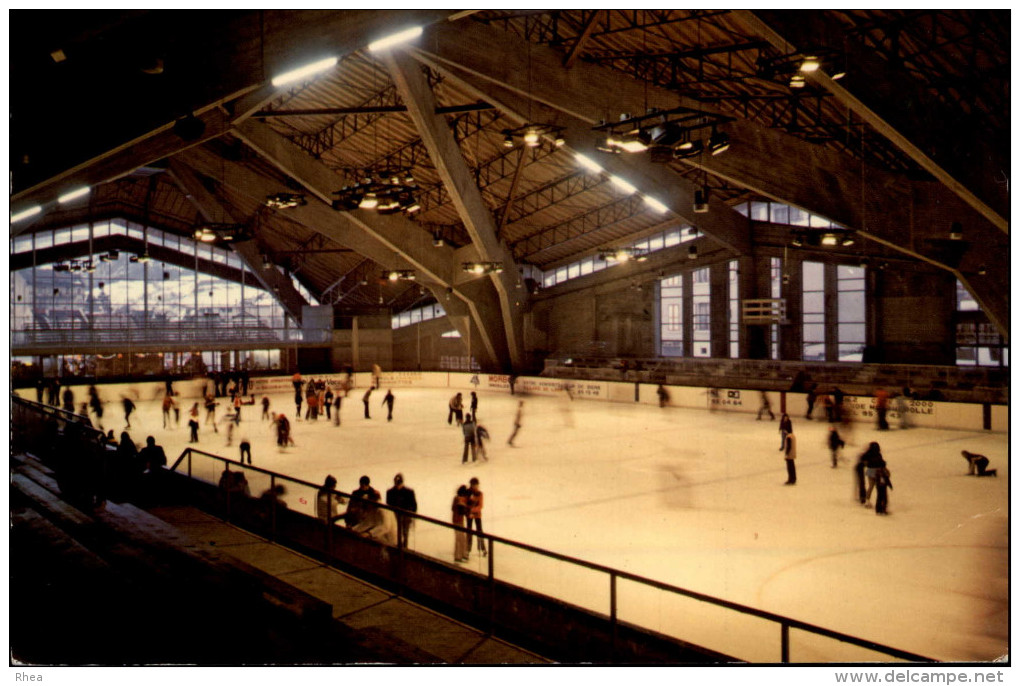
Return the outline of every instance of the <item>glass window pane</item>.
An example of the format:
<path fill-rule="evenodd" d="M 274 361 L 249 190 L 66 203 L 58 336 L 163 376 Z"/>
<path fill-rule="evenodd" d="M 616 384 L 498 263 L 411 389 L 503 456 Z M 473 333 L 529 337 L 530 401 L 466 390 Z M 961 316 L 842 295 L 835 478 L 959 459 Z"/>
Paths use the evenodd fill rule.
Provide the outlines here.
<path fill-rule="evenodd" d="M 856 342 L 863 343 L 865 340 L 865 326 L 863 323 L 857 324 L 846 324 L 840 323 L 838 326 L 838 340 L 842 343 L 849 343 Z"/>
<path fill-rule="evenodd" d="M 810 215 L 809 226 L 816 228 L 829 228 L 831 224 L 830 221 L 822 217 L 813 214 Z"/>
<path fill-rule="evenodd" d="M 769 221 L 769 203 L 761 201 L 751 201 L 750 219 L 754 221 Z"/>
<path fill-rule="evenodd" d="M 594 258 L 589 257 L 581 262 L 580 267 L 580 275 L 586 275 L 592 273 L 593 269 L 593 262 Z"/>
<path fill-rule="evenodd" d="M 803 311 L 805 314 L 822 313 L 824 312 L 824 294 L 818 290 L 813 292 L 805 292 L 803 296 Z"/>
<path fill-rule="evenodd" d="M 574 263 L 568 266 L 568 279 L 572 279 L 578 277 L 580 274 L 580 263 Z"/>
<path fill-rule="evenodd" d="M 840 322 L 865 322 L 865 295 L 863 291 L 852 291 L 838 293 L 838 318 Z"/>
<path fill-rule="evenodd" d="M 664 246 L 664 237 L 662 234 L 658 234 L 650 238 L 648 242 L 648 246 L 650 251 L 654 251 L 661 250 Z"/>
<path fill-rule="evenodd" d="M 808 226 L 810 221 L 808 213 L 796 207 L 790 207 L 789 210 L 790 215 L 789 224 L 797 226 Z"/>
<path fill-rule="evenodd" d="M 772 223 L 781 224 L 789 224 L 789 213 L 790 209 L 787 205 L 779 203 L 771 203 L 771 219 Z"/>
<path fill-rule="evenodd" d="M 825 326 L 822 324 L 809 324 L 805 323 L 803 327 L 804 342 L 824 342 L 825 338 Z"/>
<path fill-rule="evenodd" d="M 824 264 L 815 262 L 803 262 L 803 291 L 820 291 L 824 289 Z"/>
<path fill-rule="evenodd" d="M 24 234 L 18 236 L 13 240 L 12 251 L 16 253 L 20 252 L 24 252 L 32 250 L 32 234 Z"/>
<path fill-rule="evenodd" d="M 680 243 L 680 229 L 672 229 L 674 230 L 667 231 L 664 237 L 664 247 L 669 247 L 677 245 Z"/>
<path fill-rule="evenodd" d="M 77 242 L 88 241 L 90 236 L 90 230 L 88 225 L 81 225 L 73 227 L 72 234 L 71 238 L 72 242 Z"/>

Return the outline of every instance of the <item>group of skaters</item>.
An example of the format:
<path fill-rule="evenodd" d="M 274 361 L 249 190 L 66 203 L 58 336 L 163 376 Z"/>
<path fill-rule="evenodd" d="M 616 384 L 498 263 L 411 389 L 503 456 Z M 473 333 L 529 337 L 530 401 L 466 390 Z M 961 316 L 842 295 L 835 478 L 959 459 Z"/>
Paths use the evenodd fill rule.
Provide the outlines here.
<path fill-rule="evenodd" d="M 480 424 L 477 418 L 478 398 L 476 392 L 472 391 L 470 401 L 469 411 L 465 414 L 463 394 L 459 392 L 452 397 L 449 402 L 448 424 L 453 425 L 455 420 L 457 426 L 462 430 L 464 441 L 462 464 L 467 464 L 470 451 L 471 462 L 476 462 L 480 454 L 483 461 L 488 461 L 484 442 L 490 438 L 488 430 Z"/>
<path fill-rule="evenodd" d="M 876 515 L 888 515 L 888 491 L 892 490 L 891 473 L 882 455 L 879 443 L 870 441 L 867 449 L 860 455 L 854 469 L 857 501 L 870 509 L 872 492 L 876 493 L 875 510 Z M 837 388 L 832 394 L 832 401 L 823 403 L 826 409 L 826 418 L 830 423 L 826 439 L 826 445 L 830 454 L 832 468 L 838 468 L 841 451 L 846 444 L 835 422 L 840 422 L 849 429 L 849 417 L 842 413 L 843 393 Z M 783 452 L 787 471 L 787 480 L 783 485 L 795 485 L 797 481 L 796 467 L 797 451 L 797 439 L 791 419 L 785 411 L 780 418 L 779 427 L 781 442 L 779 450 Z M 982 476 L 997 476 L 997 470 L 988 468 L 989 461 L 987 457 L 963 450 L 961 454 L 968 463 L 969 475 Z M 889 430 L 886 417 L 889 395 L 884 389 L 877 389 L 876 396 L 877 430 Z M 810 419 L 818 396 L 813 387 L 808 390 L 806 419 Z M 757 420 L 765 413 L 774 418 L 767 395 L 763 390 Z M 907 428 L 905 400 L 897 409 L 903 423 L 901 428 Z M 909 397 L 909 389 L 905 388 L 899 398 Z M 830 396 L 825 394 L 824 399 L 828 400 Z"/>

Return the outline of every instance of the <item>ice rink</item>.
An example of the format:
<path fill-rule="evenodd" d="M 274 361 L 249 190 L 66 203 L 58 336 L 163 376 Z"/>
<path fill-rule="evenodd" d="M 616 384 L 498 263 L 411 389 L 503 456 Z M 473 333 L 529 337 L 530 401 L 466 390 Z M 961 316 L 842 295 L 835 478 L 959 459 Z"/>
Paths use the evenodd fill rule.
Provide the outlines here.
<path fill-rule="evenodd" d="M 479 420 L 491 433 L 487 462 L 461 465 L 461 430 L 446 423 L 450 389 L 395 388 L 394 421 L 386 422 L 384 388 L 371 394 L 371 419 L 363 418 L 360 388 L 343 401 L 341 427 L 326 421 L 295 421 L 292 393 L 271 394 L 271 410 L 290 417 L 296 446 L 281 452 L 259 406 L 246 406 L 232 444 L 203 424 L 197 448 L 236 460 L 239 438 L 250 438 L 255 465 L 320 484 L 327 473 L 336 476 L 341 491 L 353 491 L 363 473 L 383 495 L 398 471 L 416 492 L 421 514 L 448 521 L 455 489 L 477 475 L 485 495 L 484 524 L 486 532 L 942 660 L 987 662 L 1008 652 L 1008 439 L 1006 434 L 913 428 L 878 432 L 870 425 L 854 425 L 838 468 L 832 468 L 825 442 L 827 423 L 803 419 L 803 406 L 790 407 L 798 442 L 797 485 L 787 486 L 777 421 L 758 421 L 751 415 L 479 391 Z M 769 622 L 621 583 L 618 600 L 621 618 L 755 663 L 779 660 L 779 627 Z M 496 551 L 496 577 L 608 614 L 608 577 L 505 548 Z M 871 440 L 879 442 L 891 473 L 890 516 L 880 517 L 855 501 L 852 466 Z M 140 402 L 130 435 L 140 445 L 150 433 L 165 447 L 171 465 L 188 445 L 187 412 L 194 400 L 182 400 L 181 427 L 163 430 L 159 402 Z M 801 662 L 888 661 L 881 655 L 796 631 L 791 632 L 791 660 Z M 453 536 L 448 530 L 418 525 L 410 546 L 453 563 Z M 969 478 L 961 449 L 987 455 L 999 478 Z M 118 398 L 105 396 L 104 426 L 119 433 L 125 425 Z M 516 448 L 506 446 L 518 400 L 526 402 Z M 488 562 L 474 554 L 466 567 L 485 573 Z M 218 418 L 228 402 L 221 398 Z"/>

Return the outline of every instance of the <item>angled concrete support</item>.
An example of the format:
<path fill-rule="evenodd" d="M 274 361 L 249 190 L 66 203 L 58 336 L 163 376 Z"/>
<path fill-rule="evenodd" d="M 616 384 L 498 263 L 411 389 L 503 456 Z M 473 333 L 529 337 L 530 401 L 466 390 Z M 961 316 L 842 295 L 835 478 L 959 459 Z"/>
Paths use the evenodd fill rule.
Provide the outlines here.
<path fill-rule="evenodd" d="M 523 328 L 523 310 L 511 292 L 516 281 L 517 269 L 510 252 L 498 239 L 495 222 L 479 191 L 456 142 L 444 118 L 436 113 L 436 100 L 418 62 L 401 50 L 383 53 L 383 59 L 417 129 L 483 261 L 500 263 L 504 265 L 502 272 L 491 274 L 490 279 L 497 292 L 503 332 L 512 368 L 522 368 L 524 361 Z M 495 337 L 496 331 L 490 331 L 490 336 Z"/>
<path fill-rule="evenodd" d="M 264 269 L 258 249 L 253 241 L 243 241 L 232 245 L 233 250 L 241 256 L 249 270 L 268 292 L 274 294 L 289 315 L 300 324 L 302 320 L 303 307 L 309 304 L 296 289 L 290 279 L 286 278 L 278 269 Z M 192 170 L 177 160 L 171 160 L 169 172 L 186 196 L 206 220 L 233 223 L 237 221 L 219 199 L 205 188 Z"/>

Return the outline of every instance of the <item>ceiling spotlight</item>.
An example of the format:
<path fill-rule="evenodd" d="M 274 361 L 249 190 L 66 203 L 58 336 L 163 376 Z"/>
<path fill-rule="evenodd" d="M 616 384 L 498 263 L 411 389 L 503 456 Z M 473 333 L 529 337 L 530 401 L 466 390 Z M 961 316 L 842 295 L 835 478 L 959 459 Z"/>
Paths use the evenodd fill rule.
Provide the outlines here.
<path fill-rule="evenodd" d="M 264 270 L 272 268 L 273 264 L 268 254 L 262 254 L 262 267 Z"/>
<path fill-rule="evenodd" d="M 287 209 L 299 206 L 305 206 L 307 202 L 304 195 L 295 193 L 277 193 L 266 197 L 265 205 L 273 209 Z"/>
<path fill-rule="evenodd" d="M 789 83 L 789 87 L 794 88 L 802 88 L 806 85 L 805 77 L 801 74 L 794 74 L 790 79 Z"/>
<path fill-rule="evenodd" d="M 525 133 L 523 137 L 524 142 L 530 147 L 537 147 L 539 144 L 539 135 L 538 131 L 534 128 L 529 128 Z"/>
<path fill-rule="evenodd" d="M 693 260 L 698 259 L 698 249 L 696 245 L 691 245 L 688 249 L 688 259 Z"/>
<path fill-rule="evenodd" d="M 408 269 L 392 269 L 394 270 L 384 271 L 381 276 L 382 280 L 387 280 L 393 282 L 400 280 L 405 281 L 414 281 L 416 278 L 416 274 L 414 270 Z"/>
<path fill-rule="evenodd" d="M 84 262 L 84 267 L 85 271 L 91 273 L 96 271 L 96 267 L 95 263 L 91 260 Z"/>
<path fill-rule="evenodd" d="M 143 263 L 150 261 L 151 258 L 147 250 L 141 254 L 137 256 L 137 261 Z"/>
<path fill-rule="evenodd" d="M 558 148 L 563 147 L 566 141 L 562 134 L 557 134 L 554 140 L 554 145 Z"/>
<path fill-rule="evenodd" d="M 963 236 L 963 230 L 962 223 L 958 222 L 952 222 L 949 236 L 951 240 L 962 240 Z"/>
<path fill-rule="evenodd" d="M 434 247 L 441 247 L 444 245 L 444 241 L 442 237 L 438 234 L 434 234 L 432 243 Z"/>
<path fill-rule="evenodd" d="M 388 276 L 388 280 L 393 281 L 397 281 L 399 278 L 399 274 L 396 270 L 389 272 Z"/>
<path fill-rule="evenodd" d="M 725 133 L 721 132 L 713 131 L 710 137 L 708 147 L 710 154 L 717 155 L 727 150 L 730 146 L 729 136 Z"/>
<path fill-rule="evenodd" d="M 379 204 L 378 196 L 374 193 L 366 193 L 362 198 L 358 206 L 361 209 L 375 209 Z"/>
<path fill-rule="evenodd" d="M 412 199 L 409 205 L 404 208 L 404 211 L 408 214 L 412 214 L 416 212 L 420 211 L 421 207 L 420 203 L 416 200 Z"/>
<path fill-rule="evenodd" d="M 821 245 L 828 246 L 834 246 L 838 244 L 838 237 L 834 234 L 830 233 L 822 234 L 821 241 Z"/>
<path fill-rule="evenodd" d="M 821 65 L 817 57 L 813 56 L 805 56 L 803 61 L 800 66 L 800 71 L 806 73 L 811 73 L 817 71 Z"/>
<path fill-rule="evenodd" d="M 801 247 L 803 244 L 803 240 L 799 235 L 795 235 L 791 240 L 791 244 L 795 247 Z"/>
<path fill-rule="evenodd" d="M 215 231 L 208 227 L 199 227 L 193 234 L 193 238 L 198 241 L 208 243 L 213 242 L 217 239 L 217 235 Z"/>
<path fill-rule="evenodd" d="M 831 80 L 839 80 L 846 76 L 846 72 L 844 70 L 840 70 L 830 76 Z"/>
<path fill-rule="evenodd" d="M 499 262 L 466 262 L 461 264 L 464 272 L 481 275 L 482 274 L 503 273 L 503 265 Z"/>
<path fill-rule="evenodd" d="M 987 270 L 985 266 L 986 265 L 980 265 L 977 271 L 977 274 L 981 276 L 985 276 L 987 274 Z"/>
<path fill-rule="evenodd" d="M 855 239 L 850 235 L 845 235 L 841 240 L 840 246 L 847 247 L 852 245 L 855 243 Z"/>
<path fill-rule="evenodd" d="M 514 147 L 514 139 L 509 133 L 504 136 L 503 147 L 510 149 Z"/>
<path fill-rule="evenodd" d="M 695 191 L 693 205 L 693 211 L 696 213 L 706 213 L 709 211 L 708 196 L 708 188 L 703 188 L 703 189 Z"/>
<path fill-rule="evenodd" d="M 604 170 L 601 166 L 586 156 L 578 153 L 579 154 L 575 154 L 575 158 L 580 165 L 590 172 L 598 174 L 603 172 Z"/>
<path fill-rule="evenodd" d="M 687 159 L 695 157 L 701 154 L 703 150 L 703 144 L 701 140 L 691 141 L 688 146 L 684 147 L 678 146 L 673 152 L 674 159 Z"/>

